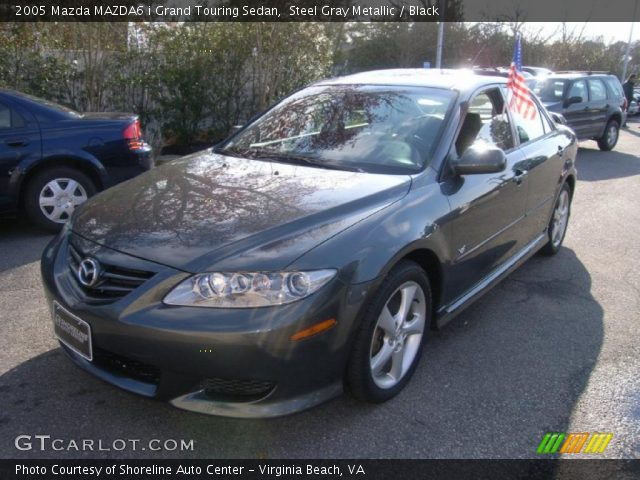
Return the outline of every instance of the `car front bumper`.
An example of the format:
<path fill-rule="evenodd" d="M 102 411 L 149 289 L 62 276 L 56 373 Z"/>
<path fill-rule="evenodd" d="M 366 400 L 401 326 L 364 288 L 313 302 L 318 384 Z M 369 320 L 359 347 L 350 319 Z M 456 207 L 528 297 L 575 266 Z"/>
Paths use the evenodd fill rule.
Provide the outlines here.
<path fill-rule="evenodd" d="M 123 389 L 149 397 L 167 400 L 179 408 L 205 413 L 239 417 L 266 417 L 282 415 L 312 407 L 341 393 L 343 373 L 347 362 L 354 321 L 367 288 L 365 284 L 353 288 L 339 276 L 310 297 L 288 305 L 251 309 L 218 309 L 164 305 L 161 300 L 171 288 L 190 274 L 139 259 L 105 248 L 65 230 L 46 247 L 42 260 L 42 275 L 46 298 L 50 305 L 54 300 L 90 325 L 94 354 L 91 362 L 63 346 L 75 363 L 96 376 Z M 155 272 L 152 277 L 129 294 L 110 302 L 97 304 L 83 294 L 69 266 L 69 243 L 72 237 L 74 246 L 90 256 Z M 332 328 L 308 339 L 293 341 L 291 335 L 331 317 L 338 321 Z"/>

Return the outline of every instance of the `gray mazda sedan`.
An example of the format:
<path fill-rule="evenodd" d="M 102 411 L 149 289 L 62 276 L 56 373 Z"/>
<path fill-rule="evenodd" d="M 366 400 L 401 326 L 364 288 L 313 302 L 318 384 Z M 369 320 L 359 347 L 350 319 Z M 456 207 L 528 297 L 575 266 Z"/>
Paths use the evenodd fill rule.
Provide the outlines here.
<path fill-rule="evenodd" d="M 284 99 L 215 148 L 176 160 L 103 192 L 84 204 L 42 254 L 42 276 L 56 335 L 69 357 L 83 369 L 116 386 L 145 396 L 168 400 L 177 407 L 204 413 L 242 417 L 277 416 L 309 408 L 347 390 L 363 401 L 382 402 L 399 393 L 411 378 L 430 330 L 439 328 L 539 250 L 551 255 L 559 251 L 566 231 L 576 179 L 576 137 L 569 128 L 554 123 L 535 97 L 536 117 L 527 119 L 505 108 L 506 80 L 463 71 L 390 70 L 366 73 L 320 82 Z"/>

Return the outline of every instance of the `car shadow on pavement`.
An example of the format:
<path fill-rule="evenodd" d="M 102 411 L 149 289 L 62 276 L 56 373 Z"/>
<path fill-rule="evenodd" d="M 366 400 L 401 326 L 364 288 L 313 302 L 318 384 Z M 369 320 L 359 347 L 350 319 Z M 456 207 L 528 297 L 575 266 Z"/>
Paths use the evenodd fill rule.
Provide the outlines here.
<path fill-rule="evenodd" d="M 597 181 L 628 177 L 640 174 L 640 157 L 629 154 L 616 151 L 604 152 L 594 149 L 581 147 L 578 152 L 577 159 L 578 179 L 581 181 Z"/>
<path fill-rule="evenodd" d="M 8 270 L 40 259 L 42 252 L 49 241 L 53 238 L 52 234 L 30 224 L 26 220 L 18 219 L 0 219 L 0 239 L 2 242 L 2 252 L 0 255 L 0 272 Z"/>
<path fill-rule="evenodd" d="M 285 458 L 508 458 L 536 457 L 536 448 L 546 431 L 563 432 L 569 428 L 572 413 L 590 377 L 603 342 L 603 309 L 591 294 L 591 276 L 573 250 L 564 247 L 554 258 L 536 256 L 442 330 L 431 335 L 413 379 L 402 393 L 383 405 L 362 404 L 345 395 L 309 411 L 277 419 L 245 420 L 207 416 L 178 410 L 169 405 L 129 394 L 98 380 L 74 366 L 58 348 L 36 355 L 0 376 L 0 457 L 37 458 L 83 457 Z M 141 446 L 150 439 L 194 439 L 194 451 L 106 451 L 18 451 L 13 440 L 20 435 L 46 434 L 54 438 L 103 440 L 109 447 L 114 439 L 141 439 Z"/>

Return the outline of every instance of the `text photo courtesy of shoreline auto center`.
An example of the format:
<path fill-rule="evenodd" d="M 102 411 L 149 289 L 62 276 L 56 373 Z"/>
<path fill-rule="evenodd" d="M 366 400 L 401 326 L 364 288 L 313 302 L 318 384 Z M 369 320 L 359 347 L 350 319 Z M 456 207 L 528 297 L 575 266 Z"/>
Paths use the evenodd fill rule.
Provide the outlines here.
<path fill-rule="evenodd" d="M 587 1 L 581 0 L 119 0 L 112 4 L 91 0 L 0 0 L 0 479 L 397 478 L 462 479 L 639 479 L 640 467 L 640 0 Z"/>

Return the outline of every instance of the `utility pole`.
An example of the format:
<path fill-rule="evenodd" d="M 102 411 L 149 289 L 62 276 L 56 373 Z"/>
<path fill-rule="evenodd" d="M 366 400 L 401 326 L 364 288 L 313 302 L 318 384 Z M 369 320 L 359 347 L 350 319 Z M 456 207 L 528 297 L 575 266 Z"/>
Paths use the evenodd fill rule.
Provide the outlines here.
<path fill-rule="evenodd" d="M 442 61 L 442 54 L 444 35 L 444 21 L 446 4 L 446 0 L 440 0 L 440 8 L 441 6 L 440 15 L 440 21 L 438 22 L 437 41 L 436 61 L 435 68 L 440 69 Z"/>
<path fill-rule="evenodd" d="M 631 26 L 630 30 L 629 39 L 626 47 L 621 81 L 624 83 L 626 80 L 627 74 L 628 64 L 630 60 L 630 51 L 633 33 L 634 25 L 634 21 L 636 16 L 638 5 L 638 0 L 636 0 L 634 6 L 634 10 L 632 18 Z"/>

